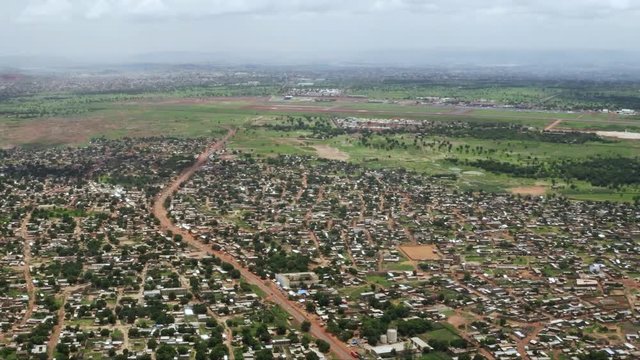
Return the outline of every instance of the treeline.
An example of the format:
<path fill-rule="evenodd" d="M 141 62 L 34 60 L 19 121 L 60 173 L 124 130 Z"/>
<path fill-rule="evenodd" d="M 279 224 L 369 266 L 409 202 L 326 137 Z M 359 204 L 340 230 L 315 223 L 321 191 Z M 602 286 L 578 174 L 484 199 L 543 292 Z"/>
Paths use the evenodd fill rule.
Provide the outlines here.
<path fill-rule="evenodd" d="M 64 165 L 56 166 L 50 166 L 40 162 L 36 162 L 32 163 L 18 165 L 8 164 L 0 167 L 0 171 L 4 173 L 7 176 L 18 179 L 23 178 L 30 178 L 41 179 L 49 177 L 79 179 L 85 176 L 91 169 L 91 164 L 88 162 Z"/>
<path fill-rule="evenodd" d="M 497 140 L 530 141 L 568 144 L 583 144 L 587 142 L 612 142 L 593 133 L 587 133 L 575 131 L 555 132 L 540 131 L 526 126 L 506 123 L 494 122 L 440 121 L 424 120 L 418 125 L 409 125 L 374 131 L 378 134 L 391 135 L 411 133 L 419 137 L 432 136 L 438 136 L 458 138 L 473 138 L 489 140 Z M 287 116 L 283 123 L 263 125 L 268 129 L 285 132 L 300 131 L 310 131 L 313 138 L 325 139 L 347 134 L 360 133 L 366 135 L 371 135 L 373 131 L 362 128 L 345 128 L 335 127 L 329 119 L 306 115 L 299 117 Z"/>
<path fill-rule="evenodd" d="M 300 130 L 312 132 L 312 137 L 322 139 L 330 138 L 349 133 L 355 132 L 356 131 L 335 127 L 329 119 L 323 117 L 307 115 L 299 116 L 291 116 L 289 115 L 283 118 L 284 123 L 270 124 L 263 125 L 263 127 L 271 130 L 285 132 L 300 131 Z"/>
<path fill-rule="evenodd" d="M 498 104 L 511 105 L 517 108 L 559 110 L 586 110 L 617 109 L 627 108 L 636 109 L 640 108 L 640 96 L 637 91 L 637 83 L 622 81 L 611 81 L 605 82 L 568 80 L 558 83 L 557 78 L 552 81 L 536 79 L 510 79 L 506 80 L 491 78 L 441 80 L 427 79 L 417 76 L 413 78 L 403 78 L 395 77 L 387 78 L 380 82 L 369 82 L 353 85 L 349 90 L 350 94 L 366 95 L 370 97 L 396 99 L 414 100 L 426 97 L 449 98 L 448 103 L 454 104 L 478 102 L 487 103 L 487 101 Z"/>
<path fill-rule="evenodd" d="M 283 251 L 282 251 L 268 253 L 262 252 L 263 256 L 256 259 L 255 265 L 251 266 L 250 270 L 262 277 L 266 276 L 267 272 L 280 273 L 303 272 L 308 271 L 308 266 L 310 261 L 309 257 L 298 254 L 288 255 Z"/>
<path fill-rule="evenodd" d="M 627 185 L 640 185 L 640 158 L 610 157 L 595 157 L 583 160 L 565 159 L 545 163 L 537 162 L 526 164 L 517 164 L 490 159 L 486 160 L 461 161 L 457 159 L 448 159 L 454 163 L 462 163 L 466 165 L 478 167 L 487 171 L 498 174 L 506 174 L 517 177 L 536 178 L 545 178 L 574 179 L 585 181 L 594 186 L 609 187 L 616 188 Z"/>
<path fill-rule="evenodd" d="M 140 97 L 126 94 L 112 94 L 90 95 L 83 96 L 72 94 L 62 94 L 58 95 L 26 97 L 8 100 L 0 103 L 0 115 L 16 118 L 32 118 L 75 115 L 87 113 L 99 103 L 110 103 L 140 99 Z"/>
<path fill-rule="evenodd" d="M 467 137 L 490 140 L 514 140 L 569 144 L 583 144 L 587 142 L 611 142 L 593 133 L 587 133 L 574 131 L 568 132 L 554 132 L 540 131 L 519 125 L 500 123 L 483 123 L 469 122 L 458 126 L 444 126 L 432 127 L 421 132 L 423 135 L 437 135 L 451 137 Z"/>

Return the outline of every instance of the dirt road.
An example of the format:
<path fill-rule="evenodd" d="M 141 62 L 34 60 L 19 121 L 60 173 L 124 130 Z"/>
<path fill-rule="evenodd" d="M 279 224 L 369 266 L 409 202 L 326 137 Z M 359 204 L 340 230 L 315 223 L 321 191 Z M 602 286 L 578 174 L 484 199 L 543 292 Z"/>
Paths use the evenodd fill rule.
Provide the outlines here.
<path fill-rule="evenodd" d="M 550 131 L 562 122 L 562 119 L 557 119 L 546 127 L 545 126 L 544 131 Z"/>
<path fill-rule="evenodd" d="M 28 235 L 27 226 L 31 218 L 32 211 L 30 211 L 22 220 L 19 230 L 19 235 L 23 240 L 23 274 L 26 284 L 27 291 L 29 299 L 25 313 L 21 319 L 12 326 L 11 334 L 14 334 L 19 328 L 23 327 L 32 316 L 36 301 L 35 294 L 35 289 L 30 272 L 31 258 L 31 247 L 30 240 Z M 4 340 L 8 333 L 1 332 L 0 335 L 0 341 L 4 341 Z"/>
<path fill-rule="evenodd" d="M 528 324 L 531 326 L 533 326 L 533 328 L 528 334 L 525 338 L 518 340 L 517 344 L 517 348 L 518 352 L 522 358 L 526 360 L 530 359 L 526 352 L 526 346 L 528 346 L 531 340 L 535 339 L 538 335 L 545 327 L 545 323 L 540 322 L 538 323 Z"/>
<path fill-rule="evenodd" d="M 29 298 L 28 305 L 25 314 L 21 320 L 17 325 L 21 327 L 25 325 L 32 315 L 36 300 L 35 293 L 35 289 L 30 272 L 31 260 L 31 241 L 28 233 L 27 226 L 31 218 L 32 212 L 29 212 L 22 221 L 20 229 L 20 235 L 24 241 L 23 250 L 23 262 L 24 260 L 23 271 Z"/>
<path fill-rule="evenodd" d="M 62 301 L 61 306 L 57 314 L 57 323 L 54 327 L 51 335 L 47 344 L 47 351 L 48 359 L 53 359 L 54 352 L 59 340 L 62 330 L 64 326 L 65 318 L 65 305 L 68 297 L 72 294 L 85 288 L 89 286 L 89 284 L 82 285 L 78 285 L 67 288 L 63 290 L 62 295 Z"/>
<path fill-rule="evenodd" d="M 205 164 L 209 156 L 214 152 L 223 148 L 228 139 L 235 135 L 235 130 L 230 130 L 225 137 L 210 146 L 201 154 L 193 165 L 186 169 L 164 188 L 156 198 L 153 205 L 153 213 L 160 222 L 161 230 L 169 230 L 176 234 L 181 234 L 186 242 L 198 250 L 218 257 L 222 260 L 231 264 L 239 270 L 246 281 L 256 286 L 269 295 L 270 299 L 291 315 L 296 321 L 301 322 L 305 320 L 310 321 L 312 325 L 310 332 L 312 336 L 328 342 L 331 346 L 331 350 L 338 359 L 351 359 L 349 348 L 336 338 L 327 333 L 320 325 L 317 319 L 308 314 L 296 305 L 289 301 L 287 297 L 269 281 L 263 280 L 259 277 L 240 265 L 236 259 L 228 254 L 220 251 L 214 251 L 210 246 L 199 241 L 193 237 L 191 233 L 178 227 L 171 222 L 164 207 L 165 200 L 170 196 L 200 168 Z"/>

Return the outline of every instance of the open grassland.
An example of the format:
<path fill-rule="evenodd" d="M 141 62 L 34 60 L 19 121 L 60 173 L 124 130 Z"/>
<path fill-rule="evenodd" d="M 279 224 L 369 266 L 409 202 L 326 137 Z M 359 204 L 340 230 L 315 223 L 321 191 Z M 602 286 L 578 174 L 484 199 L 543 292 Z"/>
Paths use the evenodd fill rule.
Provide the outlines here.
<path fill-rule="evenodd" d="M 109 138 L 150 136 L 215 137 L 232 127 L 240 130 L 230 143 L 230 148 L 265 156 L 284 154 L 310 155 L 357 163 L 373 168 L 401 167 L 429 175 L 455 176 L 451 183 L 461 189 L 519 193 L 525 195 L 560 193 L 576 199 L 630 201 L 640 193 L 639 187 L 610 188 L 596 187 L 581 181 L 567 182 L 561 179 L 530 179 L 492 173 L 464 164 L 489 157 L 497 161 L 524 164 L 534 161 L 552 161 L 556 159 L 584 159 L 595 156 L 616 157 L 634 157 L 640 155 L 640 141 L 628 140 L 574 144 L 521 140 L 494 140 L 475 137 L 471 134 L 465 137 L 448 137 L 427 134 L 414 143 L 415 134 L 372 135 L 367 146 L 363 144 L 358 134 L 318 137 L 308 130 L 277 131 L 263 126 L 278 123 L 286 116 L 320 116 L 326 118 L 340 114 L 369 118 L 411 118 L 446 122 L 451 121 L 510 123 L 542 129 L 559 120 L 556 128 L 575 129 L 640 130 L 640 119 L 593 112 L 578 113 L 543 111 L 519 111 L 507 109 L 476 109 L 416 104 L 409 101 L 394 103 L 368 103 L 361 99 L 340 99 L 334 102 L 320 103 L 309 101 L 290 102 L 266 96 L 236 97 L 188 97 L 189 91 L 179 95 L 153 95 L 119 96 L 93 95 L 86 98 L 41 99 L 40 112 L 44 114 L 60 112 L 66 106 L 73 111 L 57 116 L 24 118 L 0 114 L 0 147 L 82 144 L 99 135 Z M 425 145 L 420 142 L 431 143 L 447 142 L 451 148 Z M 8 111 L 13 104 L 0 104 L 0 113 Z M 386 147 L 390 140 L 403 146 Z M 460 160 L 455 164 L 450 162 L 451 157 Z M 36 103 L 26 103 L 27 108 Z"/>
<path fill-rule="evenodd" d="M 226 128 L 243 126 L 251 117 L 248 113 L 225 111 L 224 106 L 214 110 L 202 105 L 189 105 L 159 104 L 152 106 L 133 103 L 108 104 L 88 114 L 58 117 L 31 119 L 22 119 L 0 118 L 0 144 L 4 147 L 20 145 L 62 145 L 71 144 L 76 145 L 86 143 L 93 137 L 104 136 L 109 138 L 155 136 L 181 136 L 185 137 L 216 136 L 224 133 Z"/>
<path fill-rule="evenodd" d="M 48 145 L 84 143 L 94 135 L 104 135 L 108 137 L 131 136 L 166 135 L 187 136 L 216 134 L 226 125 L 241 126 L 247 119 L 262 115 L 315 114 L 327 114 L 348 116 L 422 119 L 442 121 L 499 122 L 520 124 L 542 129 L 559 119 L 558 128 L 624 131 L 640 131 L 640 122 L 637 118 L 591 112 L 579 113 L 544 111 L 519 111 L 508 109 L 477 109 L 430 105 L 417 105 L 411 102 L 393 103 L 368 103 L 360 99 L 340 99 L 336 102 L 322 103 L 312 102 L 289 102 L 262 96 L 234 97 L 186 97 L 197 93 L 185 90 L 178 93 L 156 94 L 135 94 L 42 96 L 0 103 L 0 141 L 1 145 L 42 144 Z M 234 89 L 219 88 L 202 94 L 222 95 L 234 93 Z"/>

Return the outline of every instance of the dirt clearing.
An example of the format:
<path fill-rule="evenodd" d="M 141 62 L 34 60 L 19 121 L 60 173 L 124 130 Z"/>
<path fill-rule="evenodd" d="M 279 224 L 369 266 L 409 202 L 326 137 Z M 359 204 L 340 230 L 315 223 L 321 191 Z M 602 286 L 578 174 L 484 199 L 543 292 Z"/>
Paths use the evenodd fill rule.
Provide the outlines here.
<path fill-rule="evenodd" d="M 435 245 L 403 245 L 399 246 L 400 250 L 408 257 L 412 260 L 422 261 L 423 260 L 438 260 L 442 258 L 438 253 Z"/>
<path fill-rule="evenodd" d="M 457 329 L 461 326 L 465 326 L 467 324 L 467 320 L 463 317 L 457 314 L 455 314 L 447 318 L 447 322 L 452 325 Z"/>
<path fill-rule="evenodd" d="M 314 145 L 312 146 L 320 157 L 332 160 L 346 161 L 349 159 L 349 155 L 337 149 L 327 145 Z"/>
<path fill-rule="evenodd" d="M 46 145 L 69 144 L 78 144 L 87 142 L 90 138 L 96 135 L 113 131 L 119 128 L 119 124 L 108 123 L 101 118 L 95 117 L 91 118 L 68 119 L 54 118 L 0 123 L 0 141 L 4 147 L 11 147 L 26 144 L 39 144 Z"/>
<path fill-rule="evenodd" d="M 554 121 L 546 127 L 545 126 L 544 131 L 550 131 L 557 126 L 562 122 L 562 119 L 558 119 Z"/>
<path fill-rule="evenodd" d="M 546 186 L 536 185 L 534 186 L 525 186 L 510 188 L 509 191 L 513 194 L 526 195 L 537 196 L 541 196 L 545 194 L 547 190 Z"/>
<path fill-rule="evenodd" d="M 629 140 L 640 140 L 640 133 L 634 132 L 609 131 L 597 131 L 596 134 L 600 136 L 607 137 Z"/>

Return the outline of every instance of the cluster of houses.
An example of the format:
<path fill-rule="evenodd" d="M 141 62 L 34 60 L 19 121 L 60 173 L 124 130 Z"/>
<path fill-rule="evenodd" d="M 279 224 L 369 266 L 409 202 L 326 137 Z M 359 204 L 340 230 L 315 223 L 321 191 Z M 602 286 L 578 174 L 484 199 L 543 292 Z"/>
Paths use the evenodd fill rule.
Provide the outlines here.
<path fill-rule="evenodd" d="M 575 202 L 559 197 L 531 197 L 458 191 L 433 179 L 401 170 L 368 170 L 340 161 L 319 161 L 304 157 L 286 156 L 262 160 L 227 154 L 221 160 L 215 157 L 178 191 L 170 206 L 171 216 L 200 239 L 226 251 L 251 269 L 263 269 L 264 262 L 281 253 L 302 255 L 310 260 L 306 272 L 281 273 L 266 267 L 266 276 L 272 277 L 289 296 L 325 324 L 342 317 L 358 319 L 381 316 L 380 304 L 399 297 L 414 315 L 429 314 L 434 321 L 452 321 L 468 342 L 498 358 L 551 358 L 561 352 L 570 357 L 584 354 L 586 349 L 597 351 L 612 350 L 615 358 L 633 358 L 638 341 L 589 334 L 558 336 L 562 340 L 546 341 L 543 325 L 559 319 L 573 323 L 584 320 L 637 340 L 638 332 L 636 267 L 638 263 L 639 209 L 624 204 Z M 340 302 L 321 303 L 316 300 L 318 293 L 342 295 L 360 291 L 376 301 L 358 296 L 343 296 Z M 435 250 L 428 256 L 403 251 L 401 243 Z M 472 316 L 491 320 L 483 333 L 473 326 Z M 464 321 L 450 315 L 451 311 L 462 311 Z M 300 275 L 312 281 L 296 283 Z"/>
<path fill-rule="evenodd" d="M 0 351 L 7 356 L 13 354 L 19 358 L 45 358 L 55 356 L 78 356 L 89 359 L 122 356 L 132 359 L 147 359 L 165 345 L 178 350 L 177 358 L 190 359 L 203 348 L 197 344 L 204 342 L 208 344 L 206 356 L 230 357 L 234 354 L 245 354 L 248 359 L 267 347 L 272 353 L 291 354 L 290 359 L 304 359 L 310 351 L 321 355 L 313 341 L 302 344 L 303 333 L 295 337 L 277 336 L 250 346 L 244 343 L 240 331 L 257 323 L 253 317 L 269 311 L 272 307 L 217 259 L 192 250 L 171 235 L 161 231 L 149 211 L 154 196 L 164 184 L 194 158 L 194 149 L 204 148 L 212 139 L 145 138 L 116 140 L 97 139 L 88 147 L 31 150 L 11 149 L 0 165 L 0 191 L 8 195 L 0 197 L 0 269 L 3 275 L 0 284 Z M 284 325 L 288 332 L 299 332 L 285 319 L 261 320 L 272 327 Z M 211 338 L 221 338 L 219 344 Z"/>
<path fill-rule="evenodd" d="M 613 359 L 631 359 L 639 357 L 638 278 L 640 209 L 626 204 L 575 202 L 559 197 L 532 197 L 459 191 L 443 181 L 402 170 L 373 170 L 344 162 L 294 156 L 258 159 L 242 154 L 215 155 L 165 204 L 173 221 L 213 248 L 230 254 L 248 269 L 273 282 L 288 299 L 352 346 L 356 356 L 386 358 L 411 353 L 439 351 L 452 358 L 476 355 L 503 359 L 575 357 L 598 351 Z M 165 346 L 179 349 L 179 358 L 194 356 L 203 340 L 212 345 L 205 351 L 253 359 L 265 352 L 292 359 L 323 356 L 315 345 L 286 318 L 276 316 L 269 304 L 221 260 L 191 249 L 179 237 L 161 231 L 149 210 L 154 196 L 165 183 L 194 159 L 194 149 L 204 148 L 209 139 L 148 139 L 98 140 L 84 148 L 10 150 L 0 168 L 0 222 L 0 265 L 3 275 L 0 285 L 1 346 L 18 354 L 82 353 L 86 358 L 120 355 L 144 357 Z M 386 319 L 385 311 L 390 305 L 406 308 L 409 314 L 400 320 L 422 319 L 448 325 L 468 345 L 433 344 L 431 332 L 403 335 L 390 326 L 374 345 L 360 327 L 365 319 Z"/>
<path fill-rule="evenodd" d="M 292 88 L 287 90 L 284 95 L 286 97 L 337 97 L 341 96 L 345 93 L 342 89 L 334 88 L 321 88 L 313 87 L 315 83 L 308 82 L 298 83 L 298 87 Z"/>

